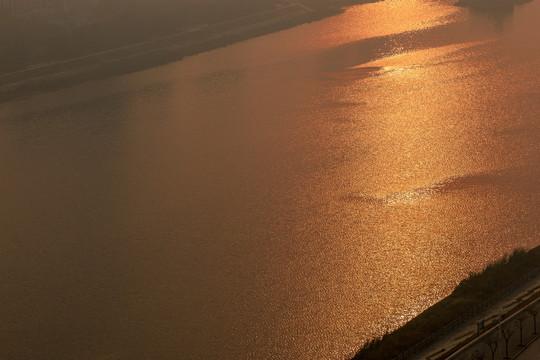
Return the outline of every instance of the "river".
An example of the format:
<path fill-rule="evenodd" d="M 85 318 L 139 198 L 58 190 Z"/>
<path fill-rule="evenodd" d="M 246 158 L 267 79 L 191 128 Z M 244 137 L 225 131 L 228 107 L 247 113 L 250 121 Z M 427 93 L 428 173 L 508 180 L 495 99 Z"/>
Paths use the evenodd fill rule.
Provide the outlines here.
<path fill-rule="evenodd" d="M 502 14 L 479 13 L 428 0 L 392 0 L 348 8 L 343 14 L 187 58 L 179 62 L 128 75 L 0 103 L 0 163 L 2 167 L 0 213 L 0 358 L 23 360 L 100 359 L 345 359 L 365 341 L 394 329 L 451 292 L 462 278 L 518 247 L 539 246 L 540 222 L 540 0 L 529 3 Z"/>

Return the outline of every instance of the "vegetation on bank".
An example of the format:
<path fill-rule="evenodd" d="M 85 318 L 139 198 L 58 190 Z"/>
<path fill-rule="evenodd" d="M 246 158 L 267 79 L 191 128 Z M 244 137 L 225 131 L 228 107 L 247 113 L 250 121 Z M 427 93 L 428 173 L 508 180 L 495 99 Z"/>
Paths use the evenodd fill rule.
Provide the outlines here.
<path fill-rule="evenodd" d="M 372 340 L 364 345 L 353 358 L 353 360 L 385 360 L 392 359 L 415 345 L 449 323 L 529 273 L 537 269 L 540 263 L 540 246 L 528 251 L 521 249 L 515 250 L 512 255 L 506 256 L 485 268 L 482 272 L 472 274 L 461 282 L 449 296 L 429 308 L 400 328 L 391 333 L 385 335 L 381 338 Z"/>

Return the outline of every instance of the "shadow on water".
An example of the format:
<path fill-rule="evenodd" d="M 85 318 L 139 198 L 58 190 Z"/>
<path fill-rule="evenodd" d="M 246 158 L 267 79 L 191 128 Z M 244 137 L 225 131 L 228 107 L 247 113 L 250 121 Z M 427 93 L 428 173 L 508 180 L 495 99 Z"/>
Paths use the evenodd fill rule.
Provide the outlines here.
<path fill-rule="evenodd" d="M 379 195 L 360 193 L 349 194 L 344 200 L 358 201 L 366 203 L 383 205 L 412 204 L 454 192 L 469 190 L 475 188 L 496 188 L 499 192 L 502 188 L 507 192 L 530 194 L 537 194 L 539 171 L 515 168 L 496 171 L 482 172 L 466 174 L 460 174 L 441 179 L 429 185 L 403 191 L 399 191 L 384 195 Z"/>
<path fill-rule="evenodd" d="M 319 62 L 318 67 L 324 79 L 336 80 L 340 81 L 344 78 L 362 78 L 371 76 L 379 73 L 380 68 L 360 66 L 386 57 L 418 51 L 476 42 L 480 42 L 497 38 L 504 32 L 505 28 L 512 19 L 514 11 L 512 8 L 499 11 L 484 11 L 470 10 L 473 21 L 469 22 L 455 22 L 418 31 L 409 31 L 359 40 L 321 51 L 318 57 Z M 303 64 L 304 60 L 299 58 L 298 62 Z M 344 69 L 349 69 L 346 74 L 342 73 Z"/>
<path fill-rule="evenodd" d="M 510 6 L 508 7 L 499 8 L 493 9 L 470 9 L 470 14 L 473 20 L 478 20 L 491 23 L 496 31 L 500 33 L 504 32 L 507 25 L 513 19 L 514 13 L 514 6 Z"/>

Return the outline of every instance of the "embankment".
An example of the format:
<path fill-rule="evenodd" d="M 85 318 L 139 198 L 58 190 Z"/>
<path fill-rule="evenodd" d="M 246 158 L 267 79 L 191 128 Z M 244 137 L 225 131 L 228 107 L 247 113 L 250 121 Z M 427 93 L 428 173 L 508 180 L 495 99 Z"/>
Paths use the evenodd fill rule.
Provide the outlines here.
<path fill-rule="evenodd" d="M 180 60 L 184 57 L 225 46 L 244 40 L 314 21 L 337 14 L 343 10 L 342 6 L 375 1 L 373 0 L 363 0 L 359 1 L 345 1 L 332 6 L 320 6 L 313 9 L 298 3 L 292 3 L 286 6 L 194 30 L 94 54 L 0 75 L 0 102 L 33 93 L 60 89 L 80 83 L 129 73 Z"/>
<path fill-rule="evenodd" d="M 429 308 L 397 330 L 365 344 L 363 348 L 358 351 L 352 360 L 385 360 L 392 359 L 416 345 L 437 332 L 446 325 L 451 323 L 481 305 L 486 301 L 518 281 L 528 274 L 539 270 L 540 258 L 540 246 L 528 251 L 516 250 L 511 256 L 506 256 L 497 262 L 490 265 L 481 272 L 472 274 L 460 283 L 450 295 Z"/>

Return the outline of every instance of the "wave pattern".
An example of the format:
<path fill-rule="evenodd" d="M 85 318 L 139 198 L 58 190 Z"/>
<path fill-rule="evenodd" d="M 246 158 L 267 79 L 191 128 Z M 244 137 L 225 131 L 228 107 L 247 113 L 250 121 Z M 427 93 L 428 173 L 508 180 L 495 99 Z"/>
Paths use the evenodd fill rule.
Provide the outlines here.
<path fill-rule="evenodd" d="M 492 185 L 496 185 L 502 183 L 503 179 L 502 175 L 498 173 L 480 173 L 476 174 L 465 174 L 448 177 L 427 186 L 417 188 L 400 192 L 396 192 L 383 196 L 370 195 L 361 193 L 352 194 L 348 197 L 352 200 L 358 200 L 364 202 L 378 204 L 388 204 L 411 203 L 421 201 L 451 192 L 465 189 L 477 186 Z"/>

